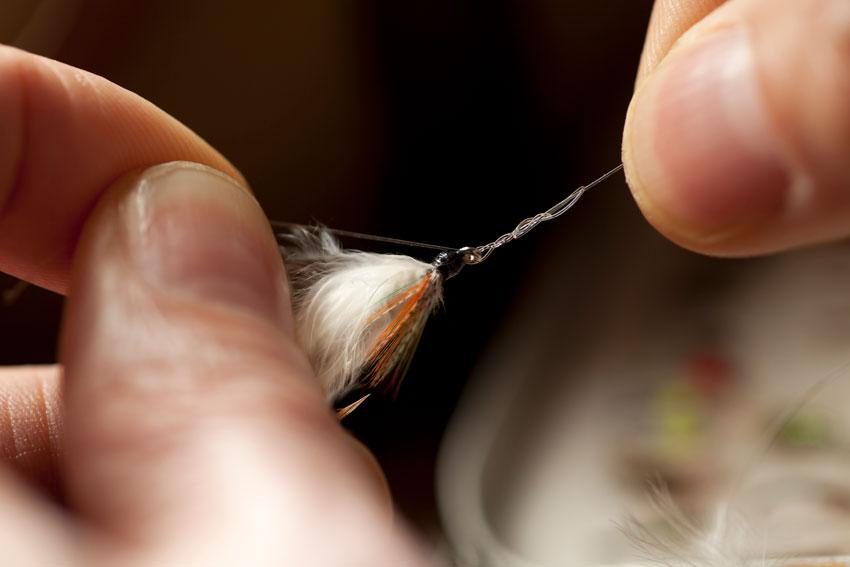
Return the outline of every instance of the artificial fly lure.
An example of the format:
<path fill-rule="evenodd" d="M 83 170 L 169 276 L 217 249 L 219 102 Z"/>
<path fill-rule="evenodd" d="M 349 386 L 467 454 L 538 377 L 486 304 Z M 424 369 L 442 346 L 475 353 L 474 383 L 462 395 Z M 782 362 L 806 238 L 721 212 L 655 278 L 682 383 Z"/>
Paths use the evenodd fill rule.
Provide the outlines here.
<path fill-rule="evenodd" d="M 550 209 L 520 222 L 514 230 L 485 245 L 454 249 L 393 239 L 286 223 L 272 223 L 273 227 L 288 230 L 279 236 L 291 290 L 297 342 L 306 353 L 329 400 L 334 401 L 355 389 L 396 391 L 408 368 L 429 316 L 441 302 L 443 283 L 459 273 L 464 266 L 479 264 L 488 258 L 494 250 L 524 235 L 541 223 L 559 217 L 573 206 L 585 192 L 621 170 L 623 166 L 619 165 L 590 184 L 580 187 Z M 438 249 L 439 253 L 429 264 L 404 255 L 380 254 L 342 249 L 335 236 L 349 236 Z M 366 396 L 337 411 L 340 418 L 350 413 L 364 400 Z"/>

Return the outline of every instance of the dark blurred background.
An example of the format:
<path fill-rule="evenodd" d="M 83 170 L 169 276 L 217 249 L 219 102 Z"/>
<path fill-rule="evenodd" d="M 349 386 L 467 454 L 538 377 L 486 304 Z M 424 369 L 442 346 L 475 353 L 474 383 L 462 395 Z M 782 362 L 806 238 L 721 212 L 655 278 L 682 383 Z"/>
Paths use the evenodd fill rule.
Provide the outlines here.
<path fill-rule="evenodd" d="M 652 1 L 491 0 L 238 2 L 219 0 L 4 0 L 0 6 L 0 40 L 96 72 L 154 102 L 207 139 L 242 171 L 271 219 L 295 222 L 319 221 L 332 227 L 451 246 L 481 245 L 512 229 L 519 220 L 548 208 L 577 186 L 589 182 L 618 163 L 621 130 Z M 596 260 L 596 251 L 627 232 L 625 226 L 649 235 L 620 175 L 586 196 L 568 215 L 541 228 L 448 283 L 444 309 L 433 318 L 397 400 L 374 396 L 344 424 L 374 452 L 384 467 L 400 509 L 428 534 L 439 534 L 434 495 L 434 461 L 441 434 L 480 352 L 525 289 L 536 263 L 574 264 L 579 278 Z M 0 364 L 53 362 L 62 298 L 31 287 L 0 312 Z M 570 301 L 547 287 L 552 304 Z M 374 244 L 351 241 L 351 246 L 383 251 Z M 567 249 L 582 250 L 580 264 Z"/>

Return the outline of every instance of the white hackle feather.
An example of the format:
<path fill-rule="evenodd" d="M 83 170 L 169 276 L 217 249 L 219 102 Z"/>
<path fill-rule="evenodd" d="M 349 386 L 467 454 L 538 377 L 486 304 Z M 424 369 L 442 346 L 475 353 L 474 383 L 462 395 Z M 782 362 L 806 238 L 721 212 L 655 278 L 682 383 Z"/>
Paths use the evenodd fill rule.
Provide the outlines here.
<path fill-rule="evenodd" d="M 327 230 L 298 228 L 284 238 L 282 249 L 291 287 L 297 341 L 308 356 L 328 399 L 335 399 L 357 386 L 395 388 L 405 372 L 429 316 L 441 301 L 442 275 L 433 265 L 405 256 L 344 250 Z"/>

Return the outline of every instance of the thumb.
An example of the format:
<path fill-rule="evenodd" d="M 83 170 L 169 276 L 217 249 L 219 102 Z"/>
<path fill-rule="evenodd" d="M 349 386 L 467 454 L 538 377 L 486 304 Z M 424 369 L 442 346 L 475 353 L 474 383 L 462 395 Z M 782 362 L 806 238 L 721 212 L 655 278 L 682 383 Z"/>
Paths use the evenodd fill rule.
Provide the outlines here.
<path fill-rule="evenodd" d="M 627 178 L 637 201 L 648 220 L 673 241 L 697 251 L 722 255 L 750 255 L 833 239 L 850 234 L 850 10 L 847 0 L 730 0 L 682 35 L 660 65 L 639 85 L 630 106 L 624 134 L 623 155 Z"/>
<path fill-rule="evenodd" d="M 177 163 L 155 167 L 121 182 L 107 192 L 88 221 L 76 253 L 60 353 L 66 369 L 66 482 L 70 504 L 88 520 L 112 533 L 170 552 L 149 562 L 157 564 L 342 564 L 353 556 L 355 564 L 418 564 L 409 557 L 413 550 L 393 529 L 384 485 L 375 468 L 338 425 L 303 354 L 295 346 L 284 269 L 270 228 L 255 199 L 234 181 L 204 166 Z"/>

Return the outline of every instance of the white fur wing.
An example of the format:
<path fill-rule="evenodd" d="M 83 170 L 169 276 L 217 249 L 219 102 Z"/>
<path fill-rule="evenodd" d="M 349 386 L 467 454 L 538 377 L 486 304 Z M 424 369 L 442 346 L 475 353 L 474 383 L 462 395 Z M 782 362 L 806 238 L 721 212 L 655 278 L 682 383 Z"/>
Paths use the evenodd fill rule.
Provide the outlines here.
<path fill-rule="evenodd" d="M 325 232 L 306 232 L 294 237 L 295 245 L 283 249 L 291 286 L 297 341 L 308 356 L 327 396 L 332 400 L 355 386 L 369 367 L 384 334 L 403 318 L 406 328 L 419 333 L 424 322 L 410 326 L 407 317 L 427 317 L 439 301 L 439 276 L 432 265 L 407 256 L 341 250 L 336 241 Z M 408 301 L 418 298 L 424 300 L 414 313 Z M 387 370 L 402 360 L 386 361 Z M 400 336 L 399 340 L 403 347 L 411 339 Z M 421 286 L 430 284 L 426 295 Z"/>

